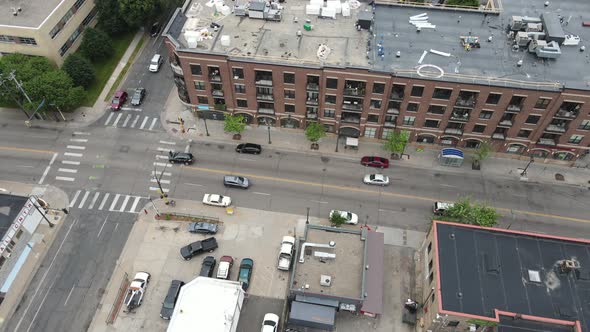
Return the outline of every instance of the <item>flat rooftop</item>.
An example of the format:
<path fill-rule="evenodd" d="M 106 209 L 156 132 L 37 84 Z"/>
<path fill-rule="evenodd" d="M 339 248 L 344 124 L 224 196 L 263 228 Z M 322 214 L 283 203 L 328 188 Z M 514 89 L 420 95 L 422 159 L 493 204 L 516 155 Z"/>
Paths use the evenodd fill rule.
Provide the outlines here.
<path fill-rule="evenodd" d="M 362 296 L 362 278 L 365 241 L 361 240 L 360 234 L 349 233 L 319 229 L 313 226 L 307 228 L 307 236 L 305 241 L 301 241 L 294 267 L 293 289 L 300 289 L 309 285 L 305 292 L 358 299 Z M 305 263 L 299 263 L 303 243 L 327 244 L 331 241 L 335 242 L 334 248 L 321 248 L 310 246 L 305 249 Z M 315 257 L 315 252 L 333 253 L 337 257 L 322 259 Z M 331 276 L 331 286 L 320 285 L 321 275 Z"/>
<path fill-rule="evenodd" d="M 0 26 L 11 26 L 33 28 L 39 27 L 43 22 L 64 0 L 34 0 L 24 1 L 0 0 L 0 6 L 3 12 L 0 16 Z M 17 9 L 21 9 L 16 16 L 13 13 L 13 9 Z"/>
<path fill-rule="evenodd" d="M 590 295 L 590 241 L 552 237 L 545 235 L 467 226 L 452 223 L 434 222 L 439 266 L 439 280 L 441 308 L 445 311 L 495 318 L 497 310 L 522 315 L 536 316 L 545 319 L 573 322 L 579 321 L 583 331 L 590 331 L 590 306 L 588 302 Z M 500 321 L 503 331 L 563 331 L 572 330 L 544 322 L 525 319 L 508 319 L 504 318 Z M 577 271 L 563 272 L 561 266 L 565 259 L 579 263 Z"/>
<path fill-rule="evenodd" d="M 28 199 L 27 197 L 18 196 L 6 194 L 0 194 L 0 239 L 2 239 L 18 215 L 21 210 Z"/>
<path fill-rule="evenodd" d="M 545 0 L 518 0 L 502 1 L 503 11 L 500 15 L 435 9 L 376 5 L 374 21 L 374 37 L 366 30 L 356 31 L 355 24 L 359 13 L 372 8 L 362 1 L 359 9 L 351 9 L 351 16 L 347 17 L 337 14 L 336 19 L 320 18 L 316 15 L 306 15 L 305 7 L 310 1 L 292 0 L 284 3 L 282 22 L 274 22 L 230 15 L 215 14 L 213 7 L 207 7 L 204 0 L 192 0 L 185 11 L 174 16 L 167 32 L 187 51 L 222 53 L 232 57 L 264 62 L 319 67 L 325 65 L 359 67 L 382 72 L 394 72 L 399 76 L 419 78 L 416 67 L 422 64 L 438 66 L 443 72 L 443 76 L 438 78 L 439 69 L 423 68 L 420 72 L 431 79 L 501 86 L 558 90 L 563 86 L 574 89 L 590 90 L 590 50 L 582 52 L 578 49 L 590 39 L 590 28 L 582 27 L 582 21 L 587 20 L 580 13 L 590 13 L 590 2 L 583 0 L 551 1 L 548 7 L 544 7 Z M 578 35 L 581 39 L 579 46 L 561 46 L 561 56 L 556 59 L 542 59 L 522 48 L 518 51 L 512 50 L 512 42 L 507 35 L 507 28 L 512 15 L 537 17 L 548 11 L 556 13 L 563 17 L 562 26 L 565 34 Z M 205 27 L 212 33 L 211 39 L 203 41 L 195 48 L 189 49 L 183 31 Z M 427 13 L 429 23 L 435 25 L 436 29 L 423 29 L 419 34 L 409 22 L 410 16 Z M 460 37 L 470 34 L 480 38 L 481 48 L 467 51 L 461 46 Z M 319 44 L 326 44 L 332 50 L 324 61 L 316 57 Z M 423 52 L 431 49 L 449 53 L 449 57 L 428 53 L 419 64 Z M 221 35 L 229 35 L 230 46 L 221 45 Z M 208 27 L 212 21 L 222 26 L 217 33 Z M 306 19 L 311 20 L 312 30 L 307 32 L 303 27 Z M 303 35 L 298 39 L 296 34 L 299 29 Z M 237 2 L 226 2 L 232 7 Z M 519 60 L 523 61 L 521 66 L 516 66 Z M 379 43 L 383 46 L 380 54 Z M 486 42 L 491 35 L 492 41 Z M 399 50 L 400 57 L 395 56 Z"/>

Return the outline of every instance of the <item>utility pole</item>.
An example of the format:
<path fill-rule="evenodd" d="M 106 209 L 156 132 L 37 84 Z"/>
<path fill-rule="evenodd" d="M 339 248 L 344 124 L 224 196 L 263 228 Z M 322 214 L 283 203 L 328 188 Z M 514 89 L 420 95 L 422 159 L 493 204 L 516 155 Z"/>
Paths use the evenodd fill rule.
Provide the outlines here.
<path fill-rule="evenodd" d="M 9 91 L 5 89 L 5 91 L 3 94 L 3 95 L 10 94 L 13 100 L 17 103 L 21 110 L 26 116 L 27 118 L 31 117 L 29 115 L 22 104 L 15 95 L 11 94 L 10 91 Z M 0 74 L 0 86 L 4 88 L 5 86 L 5 81 L 6 81 L 1 73 Z"/>
<path fill-rule="evenodd" d="M 268 144 L 272 144 L 271 139 L 271 132 L 270 121 L 266 120 L 266 122 L 268 133 Z"/>
<path fill-rule="evenodd" d="M 151 202 L 154 209 L 156 213 L 156 216 L 159 217 L 160 215 L 159 211 L 158 210 L 151 197 L 150 195 L 149 197 L 149 201 Z"/>
<path fill-rule="evenodd" d="M 158 177 L 155 165 L 154 168 L 154 179 L 155 179 L 158 186 L 158 191 L 160 195 L 160 198 L 164 199 L 166 205 L 168 205 L 171 203 L 170 202 L 167 197 L 168 196 L 164 191 L 161 185 L 161 181 L 160 181 L 166 168 L 164 168 L 160 174 L 160 176 Z"/>
<path fill-rule="evenodd" d="M 202 113 L 203 115 L 203 119 L 206 131 L 206 136 L 210 136 L 207 125 L 206 118 L 206 114 Z"/>
<path fill-rule="evenodd" d="M 528 163 L 521 173 L 521 176 L 526 176 L 527 174 L 527 170 L 529 167 L 534 161 L 534 157 L 532 156 L 530 156 L 530 159 Z"/>

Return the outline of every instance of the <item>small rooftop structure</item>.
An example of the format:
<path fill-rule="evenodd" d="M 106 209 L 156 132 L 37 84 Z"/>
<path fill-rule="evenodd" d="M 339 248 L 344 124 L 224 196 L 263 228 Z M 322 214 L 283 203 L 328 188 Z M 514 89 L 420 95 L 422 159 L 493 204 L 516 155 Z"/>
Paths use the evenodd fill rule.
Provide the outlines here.
<path fill-rule="evenodd" d="M 166 332 L 175 332 L 194 331 L 197 326 L 201 331 L 213 332 L 235 332 L 237 328 L 240 313 L 244 299 L 244 292 L 239 281 L 222 280 L 204 277 L 198 277 L 182 287 L 169 325 Z"/>
<path fill-rule="evenodd" d="M 0 25 L 7 26 L 34 28 L 40 27 L 56 8 L 64 4 L 65 0 L 48 0 L 46 1 L 40 0 L 20 1 L 0 0 L 0 7 L 2 11 L 2 15 L 0 15 Z"/>

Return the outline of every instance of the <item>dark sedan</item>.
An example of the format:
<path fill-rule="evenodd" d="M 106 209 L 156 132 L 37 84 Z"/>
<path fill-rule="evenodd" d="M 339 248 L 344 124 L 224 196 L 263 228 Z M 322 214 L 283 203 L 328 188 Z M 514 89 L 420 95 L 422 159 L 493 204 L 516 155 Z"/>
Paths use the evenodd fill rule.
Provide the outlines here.
<path fill-rule="evenodd" d="M 239 144 L 236 148 L 235 151 L 239 153 L 254 154 L 260 154 L 262 150 L 261 146 L 259 144 L 249 143 L 241 143 L 243 144 Z"/>
<path fill-rule="evenodd" d="M 199 276 L 206 277 L 212 277 L 215 267 L 216 263 L 216 259 L 212 256 L 206 256 L 202 263 L 201 270 Z"/>
<path fill-rule="evenodd" d="M 183 281 L 177 280 L 172 280 L 170 287 L 161 308 L 160 317 L 166 320 L 170 319 L 172 315 L 181 287 L 185 284 Z"/>
<path fill-rule="evenodd" d="M 178 152 L 169 151 L 169 156 L 168 158 L 170 163 L 174 164 L 175 163 L 183 163 L 186 165 L 188 165 L 193 162 L 193 160 L 194 156 L 190 153 Z"/>
<path fill-rule="evenodd" d="M 361 159 L 361 164 L 364 166 L 379 168 L 388 168 L 389 166 L 389 160 L 386 158 L 379 157 L 375 156 L 366 156 Z"/>
<path fill-rule="evenodd" d="M 243 258 L 240 264 L 238 276 L 237 282 L 238 281 L 242 283 L 242 288 L 246 291 L 249 286 L 249 285 L 253 269 L 253 260 L 249 258 Z"/>
<path fill-rule="evenodd" d="M 216 224 L 205 222 L 191 222 L 188 227 L 188 231 L 192 233 L 211 234 L 215 234 L 217 233 L 218 225 Z"/>

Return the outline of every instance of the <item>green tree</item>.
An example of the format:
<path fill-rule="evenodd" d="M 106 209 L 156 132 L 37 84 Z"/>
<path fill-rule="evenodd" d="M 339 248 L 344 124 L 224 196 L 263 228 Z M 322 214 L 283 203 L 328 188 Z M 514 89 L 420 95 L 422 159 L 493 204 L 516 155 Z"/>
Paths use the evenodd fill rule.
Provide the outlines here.
<path fill-rule="evenodd" d="M 67 73 L 61 70 L 54 70 L 46 72 L 30 81 L 22 84 L 36 106 L 45 98 L 46 104 L 45 109 L 49 109 L 49 105 L 53 105 L 63 111 L 71 111 L 80 106 L 85 94 L 83 87 L 75 87 L 72 80 Z"/>
<path fill-rule="evenodd" d="M 486 227 L 492 227 L 496 225 L 499 215 L 496 210 L 481 203 L 476 203 L 472 204 L 469 198 L 460 198 L 453 206 L 445 211 L 442 216 L 436 218 L 440 220 L 449 221 Z"/>
<path fill-rule="evenodd" d="M 490 156 L 492 149 L 492 148 L 491 144 L 487 141 L 482 141 L 484 142 L 481 142 L 478 149 L 476 150 L 475 155 L 476 160 L 481 161 L 482 161 L 486 159 Z"/>
<path fill-rule="evenodd" d="M 330 222 L 333 226 L 337 226 L 338 227 L 344 224 L 347 220 L 346 218 L 339 213 L 334 213 L 330 215 Z"/>
<path fill-rule="evenodd" d="M 225 132 L 234 133 L 235 135 L 239 135 L 244 131 L 246 126 L 245 119 L 243 115 L 227 115 L 225 116 L 224 125 L 224 130 Z"/>
<path fill-rule="evenodd" d="M 46 58 L 42 57 L 32 56 L 15 53 L 13 54 L 8 54 L 0 58 L 0 73 L 6 76 L 13 73 L 18 81 L 23 84 L 24 89 L 28 93 L 26 83 L 48 72 L 56 70 L 55 66 Z M 28 103 L 24 95 L 17 87 L 13 81 L 6 81 L 1 91 L 0 98 L 1 102 L 9 103 L 16 102 L 23 110 L 33 110 L 40 101 L 33 100 L 33 104 Z"/>
<path fill-rule="evenodd" d="M 85 29 L 82 40 L 80 46 L 80 50 L 84 56 L 92 61 L 100 60 L 108 57 L 113 54 L 114 51 L 111 38 L 104 32 L 98 29 L 92 28 L 90 27 Z"/>
<path fill-rule="evenodd" d="M 152 20 L 156 15 L 161 8 L 160 4 L 158 0 L 118 0 L 120 7 L 120 11 L 126 23 L 131 27 L 140 27 L 144 22 L 148 22 Z"/>
<path fill-rule="evenodd" d="M 480 4 L 479 0 L 447 0 L 446 4 L 452 6 L 459 6 L 474 7 L 478 7 L 481 5 Z"/>
<path fill-rule="evenodd" d="M 312 122 L 308 124 L 306 128 L 305 133 L 307 139 L 314 144 L 318 144 L 317 143 L 321 138 L 326 136 L 325 127 L 321 124 L 317 122 Z"/>
<path fill-rule="evenodd" d="M 388 135 L 386 140 L 383 146 L 385 150 L 389 152 L 393 155 L 393 154 L 397 154 L 400 156 L 404 154 L 406 146 L 409 140 L 410 134 L 408 131 L 401 130 L 403 131 L 396 132 L 396 131 L 392 132 Z"/>
<path fill-rule="evenodd" d="M 92 83 L 95 78 L 95 72 L 94 68 L 88 59 L 77 53 L 73 53 L 68 56 L 65 60 L 62 66 L 62 70 L 66 72 L 72 79 L 75 86 L 81 86 L 86 88 Z"/>
<path fill-rule="evenodd" d="M 95 7 L 98 11 L 97 28 L 103 31 L 112 36 L 128 31 L 130 28 L 126 22 L 123 15 L 121 13 L 119 2 L 118 0 L 95 0 Z"/>

